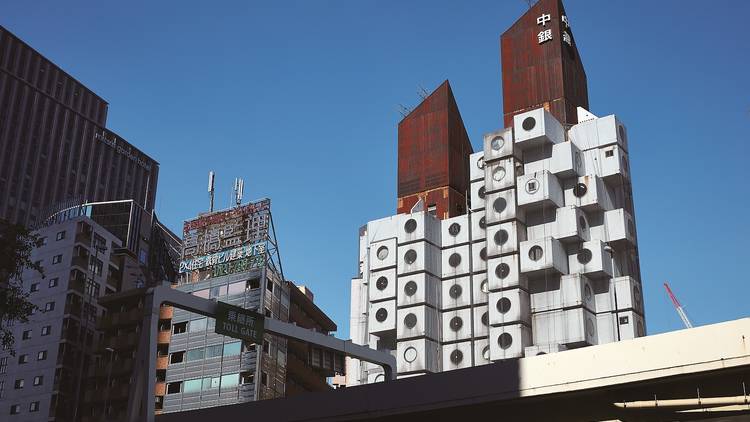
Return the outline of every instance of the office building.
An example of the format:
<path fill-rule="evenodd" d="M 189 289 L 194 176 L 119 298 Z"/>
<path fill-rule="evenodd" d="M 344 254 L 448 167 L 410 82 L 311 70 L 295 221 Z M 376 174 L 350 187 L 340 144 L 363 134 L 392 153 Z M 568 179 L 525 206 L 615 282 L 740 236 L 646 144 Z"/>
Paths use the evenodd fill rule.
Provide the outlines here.
<path fill-rule="evenodd" d="M 147 211 L 154 209 L 159 163 L 106 127 L 108 103 L 0 25 L 0 218 L 30 226 L 36 224 L 59 209 L 83 202 L 89 202 L 132 199 Z"/>
<path fill-rule="evenodd" d="M 98 320 L 106 314 L 106 309 L 97 302 L 100 298 L 123 291 L 174 279 L 173 252 L 177 246 L 173 241 L 176 236 L 158 222 L 153 214 L 147 212 L 133 201 L 129 200 L 77 205 L 58 212 L 38 224 L 34 232 L 42 239 L 42 246 L 33 250 L 31 260 L 41 263 L 45 273 L 44 279 L 34 271 L 26 271 L 23 276 L 24 286 L 31 299 L 41 310 L 30 317 L 30 322 L 14 326 L 16 357 L 6 352 L 0 353 L 0 384 L 2 411 L 12 421 L 66 421 L 79 420 L 84 416 L 79 412 L 86 399 L 86 379 L 99 358 L 101 339 Z"/>
<path fill-rule="evenodd" d="M 427 209 L 399 209 L 399 214 L 370 222 L 359 230 L 359 273 L 352 281 L 350 333 L 354 342 L 395 354 L 400 378 L 482 365 L 501 361 L 645 336 L 645 324 L 628 151 L 627 127 L 614 115 L 599 117 L 588 111 L 586 79 L 568 18 L 559 0 L 540 0 L 502 36 L 503 88 L 506 127 L 483 135 L 481 152 L 470 154 L 458 151 L 450 159 L 463 161 L 468 169 L 464 183 L 468 187 L 467 212 L 449 215 Z M 384 377 L 381 368 L 349 358 L 347 367 L 348 385 L 378 382 Z M 440 164 L 442 149 L 423 148 L 421 161 Z M 440 121 L 432 120 L 423 130 L 429 134 Z"/>

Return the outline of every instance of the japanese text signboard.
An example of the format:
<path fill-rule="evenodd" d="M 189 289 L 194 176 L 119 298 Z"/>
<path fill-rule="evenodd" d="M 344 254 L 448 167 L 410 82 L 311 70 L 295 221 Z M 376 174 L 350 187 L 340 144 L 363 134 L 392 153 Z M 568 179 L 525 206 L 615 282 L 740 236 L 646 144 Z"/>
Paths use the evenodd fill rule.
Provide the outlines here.
<path fill-rule="evenodd" d="M 250 342 L 262 345 L 264 329 L 264 316 L 256 312 L 245 309 L 222 302 L 217 302 L 218 306 L 216 316 L 215 333 L 241 339 Z"/>

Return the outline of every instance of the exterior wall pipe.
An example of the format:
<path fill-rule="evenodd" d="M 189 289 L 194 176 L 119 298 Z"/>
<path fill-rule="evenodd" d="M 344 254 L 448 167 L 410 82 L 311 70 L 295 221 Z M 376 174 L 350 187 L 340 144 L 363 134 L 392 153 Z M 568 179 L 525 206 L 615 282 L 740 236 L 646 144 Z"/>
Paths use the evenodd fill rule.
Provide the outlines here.
<path fill-rule="evenodd" d="M 624 409 L 638 409 L 661 408 L 688 407 L 712 407 L 732 405 L 750 405 L 750 396 L 730 396 L 726 397 L 696 398 L 684 399 L 652 400 L 614 403 L 616 407 Z"/>

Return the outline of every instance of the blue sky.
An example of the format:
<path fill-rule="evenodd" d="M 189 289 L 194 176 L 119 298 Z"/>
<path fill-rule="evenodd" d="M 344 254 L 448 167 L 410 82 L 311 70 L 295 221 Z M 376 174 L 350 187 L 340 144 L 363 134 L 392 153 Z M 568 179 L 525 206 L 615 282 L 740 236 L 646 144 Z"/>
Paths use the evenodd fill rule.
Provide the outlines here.
<path fill-rule="evenodd" d="M 419 84 L 430 90 L 449 78 L 474 148 L 479 149 L 482 134 L 503 126 L 498 37 L 527 7 L 525 1 L 319 1 L 273 2 L 225 1 L 104 2 L 2 0 L 1 23 L 111 103 L 107 125 L 161 163 L 157 212 L 172 229 L 180 233 L 182 221 L 207 208 L 206 182 L 209 169 L 217 171 L 217 205 L 228 205 L 233 177 L 245 177 L 246 198 L 270 197 L 287 277 L 312 288 L 318 304 L 339 324 L 339 336 L 348 337 L 349 281 L 357 269 L 357 228 L 367 221 L 395 213 L 398 104 L 417 105 Z M 750 16 L 750 1 L 606 1 L 567 0 L 565 5 L 588 76 L 591 110 L 598 115 L 617 114 L 628 127 L 648 331 L 654 333 L 682 328 L 661 284 L 668 279 L 695 324 L 705 324 L 749 316 L 750 280 L 744 262 L 750 237 L 748 171 L 750 120 L 750 49 L 742 17 Z"/>

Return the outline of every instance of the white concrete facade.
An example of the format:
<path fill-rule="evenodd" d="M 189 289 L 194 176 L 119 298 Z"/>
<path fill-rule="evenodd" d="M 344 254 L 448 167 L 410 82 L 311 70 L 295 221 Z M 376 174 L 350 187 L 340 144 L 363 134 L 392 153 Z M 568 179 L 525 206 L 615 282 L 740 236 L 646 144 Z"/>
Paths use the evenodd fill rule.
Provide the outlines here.
<path fill-rule="evenodd" d="M 393 353 L 399 362 L 399 377 L 477 366 L 493 361 L 542 354 L 645 336 L 645 325 L 625 126 L 615 116 L 589 118 L 569 128 L 561 124 L 545 109 L 536 109 L 514 116 L 514 126 L 484 136 L 484 150 L 469 156 L 470 172 L 469 213 L 441 221 L 427 212 L 397 215 L 370 222 L 360 230 L 359 274 L 352 282 L 350 332 L 353 342 Z M 349 359 L 347 371 L 349 386 L 375 381 L 380 368 Z"/>

